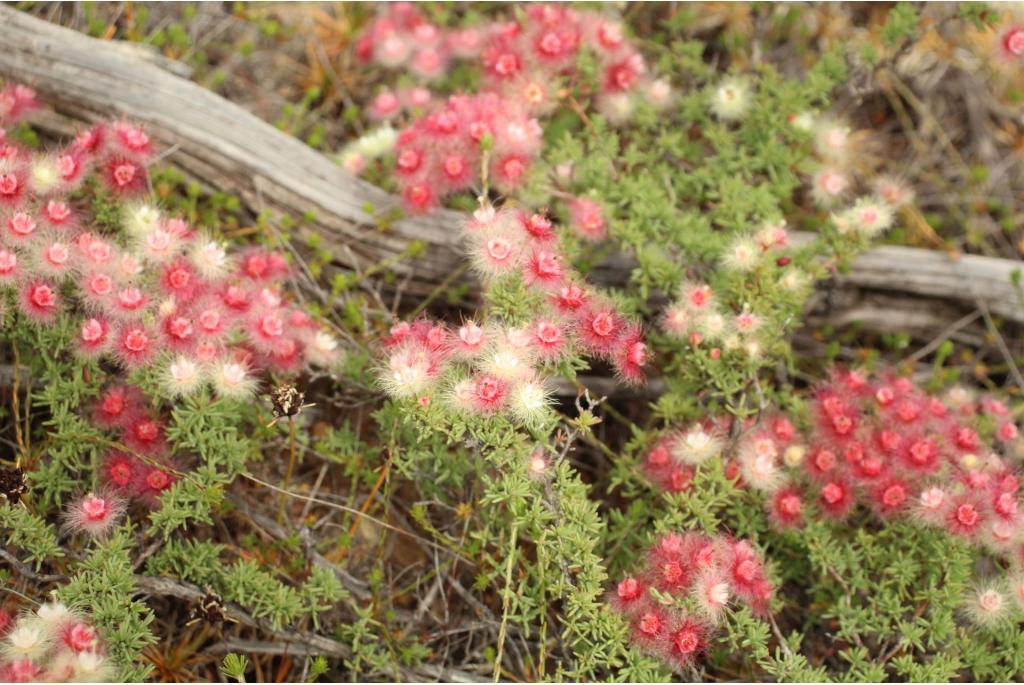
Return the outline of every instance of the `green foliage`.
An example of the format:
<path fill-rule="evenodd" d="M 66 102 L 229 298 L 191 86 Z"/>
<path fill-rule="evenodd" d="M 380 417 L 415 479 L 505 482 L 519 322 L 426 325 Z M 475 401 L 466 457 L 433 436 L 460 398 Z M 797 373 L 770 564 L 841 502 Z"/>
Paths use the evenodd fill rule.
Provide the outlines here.
<path fill-rule="evenodd" d="M 120 681 L 140 681 L 149 674 L 151 668 L 141 663 L 140 656 L 143 649 L 157 640 L 151 628 L 154 613 L 142 602 L 132 599 L 135 589 L 132 553 L 134 539 L 132 526 L 126 523 L 106 541 L 96 545 L 85 559 L 76 565 L 74 573 L 66 584 L 58 590 L 57 597 L 69 606 L 87 611 L 96 622 L 113 658 L 120 667 Z"/>

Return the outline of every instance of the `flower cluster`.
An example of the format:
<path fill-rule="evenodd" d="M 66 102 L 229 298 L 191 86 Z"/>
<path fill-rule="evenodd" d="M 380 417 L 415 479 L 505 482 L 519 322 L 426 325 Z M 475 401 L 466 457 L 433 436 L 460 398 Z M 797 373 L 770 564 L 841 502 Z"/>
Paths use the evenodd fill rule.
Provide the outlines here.
<path fill-rule="evenodd" d="M 86 358 L 111 357 L 127 370 L 157 366 L 161 371 L 168 395 L 183 397 L 209 384 L 222 396 L 245 397 L 255 388 L 255 374 L 263 370 L 294 372 L 306 364 L 330 365 L 338 359 L 337 343 L 314 319 L 288 303 L 282 290 L 290 269 L 284 255 L 257 247 L 230 255 L 222 243 L 143 202 L 125 202 L 122 235 L 109 235 L 90 228 L 82 210 L 69 195 L 93 171 L 113 194 L 126 199 L 145 191 L 148 185 L 146 167 L 154 151 L 148 135 L 137 127 L 121 122 L 97 126 L 79 135 L 69 147 L 55 154 L 37 153 L 8 144 L 0 161 L 0 289 L 14 295 L 21 314 L 39 325 L 50 325 L 65 312 L 75 318 L 76 352 Z"/>
<path fill-rule="evenodd" d="M 529 5 L 520 19 L 472 28 L 447 31 L 429 22 L 413 4 L 393 2 L 363 32 L 355 49 L 360 58 L 394 68 L 402 67 L 426 81 L 442 76 L 452 58 L 475 60 L 484 78 L 477 94 L 456 96 L 438 104 L 424 88 L 380 92 L 368 108 L 374 119 L 392 120 L 407 111 L 426 112 L 398 136 L 396 172 L 407 208 L 420 212 L 432 208 L 447 194 L 472 187 L 483 173 L 504 193 L 521 185 L 541 145 L 541 128 L 535 117 L 553 110 L 560 96 L 559 83 L 575 79 L 577 55 L 585 48 L 597 57 L 601 78 L 597 99 L 598 109 L 615 121 L 627 119 L 641 90 L 645 101 L 661 106 L 667 105 L 672 93 L 667 81 L 650 81 L 643 57 L 625 37 L 620 23 L 601 14 L 573 9 L 569 6 Z M 486 169 L 482 169 L 486 149 Z"/>
<path fill-rule="evenodd" d="M 849 203 L 856 190 L 854 166 L 860 156 L 857 151 L 855 139 L 848 126 L 840 120 L 827 116 L 818 116 L 808 113 L 791 116 L 792 125 L 812 136 L 817 161 L 816 168 L 810 179 L 810 197 L 818 207 L 832 211 L 832 221 L 839 233 L 845 235 L 860 235 L 872 239 L 892 226 L 896 210 L 913 201 L 913 191 L 905 181 L 894 177 L 883 176 L 875 178 L 868 193 Z"/>
<path fill-rule="evenodd" d="M 59 603 L 46 603 L 34 612 L 15 617 L 0 607 L 0 681 L 13 682 L 109 682 L 115 674 L 96 630 L 82 613 L 71 610 Z"/>
<path fill-rule="evenodd" d="M 482 167 L 486 159 L 486 172 L 497 188 L 506 192 L 513 190 L 524 181 L 527 168 L 539 152 L 541 144 L 541 128 L 536 119 L 530 116 L 525 108 L 490 92 L 471 96 L 454 96 L 430 114 L 417 120 L 399 134 L 396 146 L 396 174 L 406 206 L 416 212 L 433 208 L 447 194 L 473 187 L 481 177 Z"/>
<path fill-rule="evenodd" d="M 654 482 L 674 492 L 688 488 L 695 467 L 709 458 L 724 454 L 728 472 L 740 485 L 765 493 L 771 519 L 781 528 L 801 527 L 810 511 L 835 521 L 848 518 L 860 502 L 884 519 L 907 517 L 1024 562 L 1024 515 L 1018 510 L 1020 476 L 1011 459 L 1021 448 L 1018 429 L 1006 405 L 992 397 L 975 397 L 959 386 L 940 397 L 928 394 L 908 379 L 885 372 L 871 377 L 855 371 L 837 370 L 817 390 L 811 405 L 812 423 L 810 430 L 802 433 L 787 416 L 776 412 L 745 424 L 738 438 L 730 439 L 733 426 L 728 420 L 704 421 L 662 437 L 649 452 L 643 466 Z M 995 443 L 987 444 L 980 435 L 991 430 Z"/>
<path fill-rule="evenodd" d="M 688 667 L 705 651 L 728 606 L 735 602 L 746 604 L 757 614 L 766 614 L 774 589 L 767 577 L 763 560 L 750 543 L 721 536 L 711 537 L 693 532 L 684 534 L 667 533 L 647 551 L 645 567 L 637 575 L 624 578 L 612 593 L 610 600 L 612 607 L 630 622 L 633 643 L 642 650 L 664 660 L 677 669 Z"/>
<path fill-rule="evenodd" d="M 961 388 L 954 389 L 941 398 L 927 394 L 908 379 L 885 373 L 870 377 L 854 371 L 836 371 L 818 390 L 812 406 L 813 428 L 804 438 L 805 450 L 789 450 L 789 466 L 798 472 L 804 499 L 813 501 L 824 516 L 839 519 L 848 515 L 856 501 L 862 501 L 883 518 L 910 516 L 921 523 L 945 528 L 948 532 L 1003 553 L 1021 550 L 1024 520 L 1018 512 L 1019 473 L 998 447 L 1011 448 L 1018 442 L 1018 430 L 1005 404 L 991 397 L 975 398 Z M 781 475 L 776 479 L 746 481 L 752 486 L 774 492 L 775 519 L 781 520 L 779 492 L 786 480 Z M 986 444 L 981 437 L 982 424 L 991 424 L 997 445 Z"/>
<path fill-rule="evenodd" d="M 91 416 L 94 424 L 115 435 L 117 448 L 109 450 L 104 458 L 102 477 L 110 493 L 101 495 L 89 494 L 81 501 L 72 505 L 68 514 L 68 525 L 73 530 L 82 530 L 93 535 L 104 535 L 114 524 L 124 509 L 124 502 L 128 499 L 139 501 L 149 506 L 155 506 L 161 494 L 177 481 L 177 462 L 171 454 L 165 433 L 166 420 L 153 407 L 152 401 L 139 388 L 129 385 L 112 385 L 103 391 L 93 405 Z"/>
<path fill-rule="evenodd" d="M 527 6 L 521 16 L 509 21 L 496 21 L 480 26 L 448 30 L 431 23 L 413 3 L 398 2 L 387 5 L 356 41 L 356 55 L 363 61 L 377 63 L 389 68 L 401 68 L 426 81 L 442 77 L 453 59 L 472 60 L 481 68 L 485 90 L 503 95 L 536 111 L 550 109 L 560 79 L 569 80 L 576 74 L 576 58 L 582 50 L 590 51 L 597 57 L 601 80 L 601 97 L 607 98 L 636 91 L 639 86 L 650 86 L 645 59 L 626 37 L 622 24 L 615 18 L 596 12 L 579 10 L 567 5 L 536 4 Z M 415 94 L 411 91 L 404 97 L 385 98 L 396 111 Z"/>
<path fill-rule="evenodd" d="M 559 250 L 557 228 L 545 215 L 504 208 L 499 211 L 485 205 L 467 221 L 466 232 L 474 265 L 485 279 L 518 278 L 543 301 L 530 322 L 516 327 L 467 321 L 456 330 L 424 320 L 398 323 L 392 330 L 388 343 L 387 367 L 381 374 L 382 384 L 393 397 L 416 397 L 429 402 L 430 393 L 454 366 L 461 369 L 448 383 L 447 399 L 454 408 L 484 415 L 509 410 L 523 420 L 531 420 L 547 407 L 547 394 L 540 375 L 543 366 L 568 359 L 581 353 L 610 362 L 625 382 L 641 382 L 648 352 L 640 326 L 622 315 L 612 303 L 584 284 L 565 262 Z"/>
<path fill-rule="evenodd" d="M 762 358 L 767 341 L 765 336 L 774 335 L 761 314 L 752 309 L 749 302 L 738 312 L 722 302 L 710 286 L 704 282 L 688 281 L 681 285 L 678 298 L 665 309 L 662 319 L 662 327 L 669 335 L 688 341 L 692 346 L 709 346 L 711 359 L 719 359 L 723 352 L 738 353 L 749 359 Z M 755 235 L 738 237 L 722 256 L 723 269 L 742 275 L 757 269 L 773 270 L 778 287 L 785 292 L 801 293 L 810 285 L 810 278 L 806 272 L 791 265 L 791 259 L 784 251 L 788 244 L 788 236 L 783 223 L 766 223 Z"/>

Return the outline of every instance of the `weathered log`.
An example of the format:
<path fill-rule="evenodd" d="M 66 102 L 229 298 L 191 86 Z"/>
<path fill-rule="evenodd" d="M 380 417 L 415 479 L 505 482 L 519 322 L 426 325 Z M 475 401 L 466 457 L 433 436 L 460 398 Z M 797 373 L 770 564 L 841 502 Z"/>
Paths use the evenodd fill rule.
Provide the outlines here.
<path fill-rule="evenodd" d="M 298 228 L 299 239 L 315 234 L 332 250 L 339 267 L 357 271 L 401 253 L 413 239 L 425 242 L 426 250 L 415 261 L 394 263 L 393 269 L 408 280 L 407 291 L 414 294 L 429 292 L 456 270 L 464 258 L 458 246 L 458 213 L 445 210 L 380 225 L 374 218 L 399 205 L 398 199 L 342 170 L 332 161 L 240 107 L 132 52 L 0 5 L 0 75 L 32 85 L 62 115 L 85 123 L 120 115 L 145 124 L 153 136 L 170 151 L 166 160 L 209 186 L 236 194 L 254 211 L 268 210 L 293 216 L 311 213 L 316 219 Z M 851 296 L 840 298 L 848 308 L 861 300 L 860 293 L 885 292 L 898 311 L 918 311 L 944 303 L 961 314 L 982 304 L 993 314 L 1024 324 L 1024 307 L 1011 279 L 1020 262 L 975 256 L 954 259 L 940 252 L 894 246 L 875 248 L 856 259 L 850 273 L 839 277 L 834 285 Z M 625 284 L 632 259 L 622 254 L 601 266 L 596 276 L 604 284 Z M 875 323 L 899 326 L 902 317 L 875 317 Z M 849 319 L 831 309 L 822 315 L 827 320 Z"/>
<path fill-rule="evenodd" d="M 460 258 L 456 249 L 458 215 L 443 211 L 398 221 L 383 229 L 373 217 L 398 205 L 398 200 L 372 185 L 349 175 L 331 160 L 240 107 L 190 81 L 101 40 L 38 19 L 7 6 L 0 7 L 0 75 L 32 85 L 55 110 L 76 120 L 90 122 L 121 116 L 145 124 L 153 137 L 166 149 L 174 149 L 167 160 L 208 185 L 235 193 L 251 208 L 296 216 L 311 213 L 317 218 L 299 229 L 300 236 L 313 233 L 348 250 L 336 250 L 339 260 L 359 262 L 345 265 L 360 270 L 404 251 L 412 239 L 426 242 L 427 248 L 414 264 L 395 264 L 396 272 L 411 271 L 410 291 L 427 291 L 449 275 Z"/>

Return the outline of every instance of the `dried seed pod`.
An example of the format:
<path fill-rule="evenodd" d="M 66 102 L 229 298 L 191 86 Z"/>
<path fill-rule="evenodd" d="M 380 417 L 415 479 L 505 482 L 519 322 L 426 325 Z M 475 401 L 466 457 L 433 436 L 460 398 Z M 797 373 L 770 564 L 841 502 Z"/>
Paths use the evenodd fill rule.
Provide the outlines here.
<path fill-rule="evenodd" d="M 305 397 L 304 393 L 291 384 L 283 384 L 274 389 L 270 396 L 274 418 L 270 425 L 272 425 L 282 418 L 291 418 L 298 415 L 303 409 L 315 406 L 311 403 L 304 403 Z"/>
<path fill-rule="evenodd" d="M 189 613 L 189 619 L 186 625 L 192 625 L 201 621 L 213 624 L 220 624 L 226 622 L 236 622 L 234 619 L 228 616 L 223 600 L 220 596 L 208 589 L 198 603 L 192 606 Z"/>
<path fill-rule="evenodd" d="M 6 502 L 11 505 L 15 505 L 19 503 L 22 495 L 29 491 L 28 479 L 26 471 L 17 466 L 12 468 L 0 468 L 0 501 Z"/>

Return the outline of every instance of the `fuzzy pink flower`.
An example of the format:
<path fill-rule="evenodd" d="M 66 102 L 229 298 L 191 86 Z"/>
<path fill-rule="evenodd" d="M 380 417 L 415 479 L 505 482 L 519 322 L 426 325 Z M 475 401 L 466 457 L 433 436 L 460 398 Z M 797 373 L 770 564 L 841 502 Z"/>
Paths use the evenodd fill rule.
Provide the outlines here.
<path fill-rule="evenodd" d="M 973 537 L 982 527 L 985 522 L 985 518 L 981 504 L 978 500 L 966 495 L 962 495 L 952 499 L 949 505 L 946 516 L 946 528 L 952 534 L 964 537 Z"/>
<path fill-rule="evenodd" d="M 578 311 L 589 303 L 590 297 L 589 293 L 582 287 L 575 283 L 570 283 L 561 287 L 557 294 L 553 295 L 551 299 L 556 308 L 561 312 L 567 314 Z"/>
<path fill-rule="evenodd" d="M 506 403 L 509 391 L 508 383 L 494 376 L 482 376 L 474 379 L 472 390 L 472 405 L 475 411 L 482 414 L 492 414 L 502 410 Z"/>
<path fill-rule="evenodd" d="M 15 252 L 5 249 L 0 249 L 0 282 L 9 282 L 13 280 L 19 275 L 20 271 L 18 265 L 18 259 Z"/>
<path fill-rule="evenodd" d="M 623 333 L 626 328 L 626 324 L 614 309 L 608 305 L 592 304 L 591 306 L 577 313 L 577 334 L 581 342 L 590 353 L 599 357 L 607 357 L 615 350 Z"/>
<path fill-rule="evenodd" d="M 533 344 L 540 358 L 545 360 L 556 359 L 562 356 L 568 347 L 568 339 L 562 326 L 555 322 L 546 319 L 536 322 L 533 333 Z"/>
<path fill-rule="evenodd" d="M 565 277 L 566 270 L 561 257 L 556 253 L 542 249 L 533 251 L 527 259 L 523 269 L 524 282 L 528 285 L 547 290 L 557 289 L 562 283 Z"/>
<path fill-rule="evenodd" d="M 67 527 L 74 532 L 84 532 L 93 537 L 101 538 L 106 536 L 116 524 L 126 507 L 122 498 L 111 495 L 98 495 L 90 493 L 70 505 L 67 512 Z"/>
<path fill-rule="evenodd" d="M 611 604 L 614 610 L 625 615 L 631 615 L 639 608 L 643 606 L 647 591 L 642 581 L 632 577 L 627 577 L 618 584 L 611 597 Z"/>
<path fill-rule="evenodd" d="M 156 352 L 156 341 L 153 335 L 144 325 L 137 323 L 126 323 L 119 328 L 115 339 L 114 352 L 122 365 L 129 369 L 144 365 L 152 359 Z"/>
<path fill-rule="evenodd" d="M 118 196 L 128 196 L 137 195 L 145 191 L 148 181 L 148 177 L 145 167 L 136 161 L 122 156 L 111 156 L 104 164 L 102 168 L 103 174 L 102 178 L 106 186 Z"/>
<path fill-rule="evenodd" d="M 595 241 L 601 240 L 607 237 L 607 228 L 602 208 L 598 203 L 588 198 L 579 197 L 572 200 L 569 205 L 570 219 L 570 225 L 580 236 L 588 240 Z"/>
<path fill-rule="evenodd" d="M 17 212 L 9 217 L 6 222 L 7 232 L 10 238 L 16 242 L 23 242 L 28 238 L 34 234 L 37 228 L 37 223 L 31 215 L 25 212 Z"/>
<path fill-rule="evenodd" d="M 618 377 L 628 384 L 638 385 L 644 381 L 644 371 L 648 358 L 648 349 L 643 337 L 642 331 L 638 325 L 628 325 L 624 331 L 612 358 Z"/>
<path fill-rule="evenodd" d="M 137 481 L 141 473 L 142 464 L 133 457 L 123 453 L 114 451 L 106 455 L 103 472 L 109 485 L 117 491 L 128 494 L 134 494 Z"/>
<path fill-rule="evenodd" d="M 672 628 L 668 641 L 668 648 L 666 652 L 666 659 L 677 669 L 683 669 L 692 665 L 700 655 L 707 647 L 707 629 L 705 625 L 689 617 L 685 617 Z"/>
<path fill-rule="evenodd" d="M 49 323 L 56 317 L 60 310 L 60 296 L 57 289 L 53 284 L 40 280 L 33 280 L 26 283 L 21 290 L 20 304 L 23 312 L 32 320 L 37 323 Z"/>
<path fill-rule="evenodd" d="M 803 505 L 801 493 L 798 487 L 790 485 L 778 489 L 772 496 L 769 512 L 771 520 L 780 528 L 785 529 L 801 527 L 804 523 L 803 514 Z"/>
<path fill-rule="evenodd" d="M 1024 26 L 1019 26 L 1015 25 L 1007 28 L 1003 33 L 1000 39 L 1000 45 L 1006 56 L 1013 58 L 1019 58 L 1024 55 Z"/>
<path fill-rule="evenodd" d="M 109 340 L 110 324 L 103 317 L 93 317 L 84 320 L 79 328 L 78 348 L 81 353 L 87 356 L 95 356 L 106 351 Z"/>
<path fill-rule="evenodd" d="M 855 504 L 853 486 L 843 478 L 833 478 L 825 479 L 819 491 L 818 502 L 824 514 L 830 518 L 839 519 L 845 517 Z"/>

